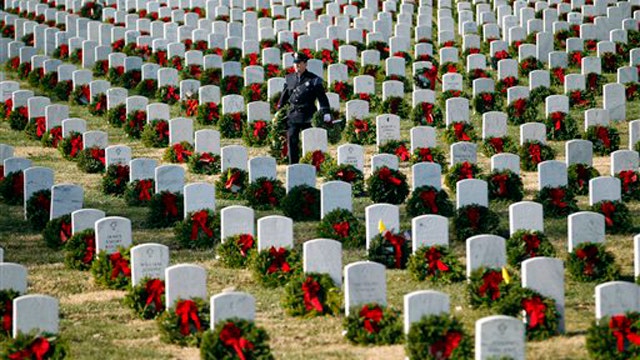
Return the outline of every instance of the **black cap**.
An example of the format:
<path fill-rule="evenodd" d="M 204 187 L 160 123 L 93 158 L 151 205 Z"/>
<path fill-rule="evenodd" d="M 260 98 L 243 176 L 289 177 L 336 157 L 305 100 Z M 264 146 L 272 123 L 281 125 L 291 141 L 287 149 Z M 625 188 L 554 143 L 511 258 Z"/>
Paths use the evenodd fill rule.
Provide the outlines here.
<path fill-rule="evenodd" d="M 293 55 L 293 62 L 296 63 L 306 62 L 310 59 L 309 58 L 305 53 L 301 52 L 298 52 Z"/>

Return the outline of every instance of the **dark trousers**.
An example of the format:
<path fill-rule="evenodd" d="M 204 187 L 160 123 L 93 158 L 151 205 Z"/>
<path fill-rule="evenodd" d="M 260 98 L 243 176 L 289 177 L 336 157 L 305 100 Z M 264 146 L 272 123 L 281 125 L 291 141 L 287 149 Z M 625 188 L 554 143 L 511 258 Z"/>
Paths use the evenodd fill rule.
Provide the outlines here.
<path fill-rule="evenodd" d="M 300 134 L 302 131 L 311 127 L 311 123 L 305 122 L 303 123 L 289 123 L 288 128 L 287 134 L 287 138 L 289 157 L 289 164 L 298 164 L 300 157 Z"/>

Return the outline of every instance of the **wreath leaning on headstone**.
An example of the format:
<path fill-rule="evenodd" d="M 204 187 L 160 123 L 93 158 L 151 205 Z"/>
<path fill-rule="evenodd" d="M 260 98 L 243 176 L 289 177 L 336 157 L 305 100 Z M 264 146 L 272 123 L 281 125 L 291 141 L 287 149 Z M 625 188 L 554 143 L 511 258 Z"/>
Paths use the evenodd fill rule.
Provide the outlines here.
<path fill-rule="evenodd" d="M 508 295 L 513 290 L 518 286 L 519 281 L 516 279 L 511 279 L 510 271 L 506 268 L 497 268 L 481 267 L 474 270 L 471 274 L 467 287 L 471 306 L 475 308 L 482 307 L 494 307 Z"/>
<path fill-rule="evenodd" d="M 144 206 L 148 205 L 151 199 L 154 194 L 155 182 L 153 179 L 139 179 L 128 183 L 124 192 L 124 197 L 125 201 L 128 206 Z"/>
<path fill-rule="evenodd" d="M 44 229 L 50 218 L 50 213 L 51 191 L 48 189 L 44 189 L 36 192 L 27 200 L 26 213 L 27 220 L 33 229 L 40 231 Z"/>
<path fill-rule="evenodd" d="M 40 359 L 61 360 L 67 358 L 69 351 L 69 345 L 67 341 L 56 334 L 46 333 L 37 334 L 32 332 L 28 334 L 19 333 L 17 337 L 7 339 L 0 347 L 0 358 L 7 359 Z"/>
<path fill-rule="evenodd" d="M 129 286 L 131 277 L 130 258 L 130 249 L 119 247 L 116 252 L 109 254 L 102 252 L 98 253 L 91 267 L 91 272 L 96 283 L 107 288 L 117 290 L 124 290 Z"/>
<path fill-rule="evenodd" d="M 311 317 L 325 315 L 331 315 L 335 316 L 340 313 L 341 305 L 341 292 L 328 274 L 312 273 L 303 273 L 291 279 L 285 287 L 282 299 L 282 305 L 288 315 L 293 316 Z"/>
<path fill-rule="evenodd" d="M 613 234 L 630 233 L 633 231 L 633 225 L 631 219 L 629 210 L 623 201 L 616 201 L 604 200 L 592 205 L 589 210 L 603 214 L 605 218 L 605 224 L 607 233 Z"/>
<path fill-rule="evenodd" d="M 637 359 L 640 355 L 640 312 L 626 312 L 628 313 L 614 315 L 602 318 L 591 325 L 587 332 L 586 341 L 586 347 L 591 357 L 595 359 L 625 360 L 630 359 Z"/>
<path fill-rule="evenodd" d="M 488 184 L 489 196 L 490 200 L 506 200 L 512 202 L 517 202 L 522 200 L 524 193 L 524 186 L 521 177 L 515 172 L 508 170 L 495 170 L 484 178 Z"/>
<path fill-rule="evenodd" d="M 497 304 L 496 311 L 501 314 L 521 318 L 525 324 L 526 334 L 528 340 L 544 340 L 558 334 L 558 330 L 560 318 L 560 314 L 556 308 L 556 302 L 551 298 L 542 295 L 534 290 L 526 288 L 514 288 Z"/>
<path fill-rule="evenodd" d="M 246 268 L 252 253 L 256 250 L 256 243 L 252 234 L 239 234 L 228 237 L 216 248 L 216 252 L 220 261 L 225 267 L 232 268 Z"/>
<path fill-rule="evenodd" d="M 74 233 L 65 244 L 64 250 L 65 252 L 65 260 L 64 258 L 65 265 L 68 269 L 83 270 L 89 270 L 95 258 L 96 249 L 95 240 L 95 234 L 93 228 Z"/>
<path fill-rule="evenodd" d="M 458 208 L 454 217 L 454 227 L 456 238 L 460 241 L 466 241 L 466 239 L 472 236 L 483 234 L 495 234 L 499 228 L 499 218 L 498 214 L 486 207 L 474 204 Z"/>
<path fill-rule="evenodd" d="M 281 181 L 277 179 L 273 179 L 265 177 L 262 177 L 249 184 L 244 191 L 243 197 L 253 209 L 260 210 L 266 210 L 275 208 L 280 206 L 281 199 L 283 199 L 286 193 L 286 191 Z"/>
<path fill-rule="evenodd" d="M 202 340 L 200 346 L 200 358 L 204 360 L 233 359 L 244 359 L 271 360 L 275 359 L 268 344 L 269 338 L 268 333 L 263 328 L 259 327 L 252 321 L 235 318 L 222 320 L 217 324 L 214 329 L 207 331 L 202 335 Z"/>
<path fill-rule="evenodd" d="M 5 204 L 10 205 L 18 205 L 23 203 L 24 197 L 24 174 L 22 170 L 18 171 L 15 171 L 0 179 L 0 196 L 3 200 Z"/>
<path fill-rule="evenodd" d="M 164 280 L 145 277 L 136 285 L 129 288 L 124 300 L 124 304 L 131 308 L 141 319 L 151 319 L 155 318 L 165 310 L 165 284 Z"/>
<path fill-rule="evenodd" d="M 184 220 L 177 222 L 174 230 L 177 241 L 181 248 L 212 248 L 219 242 L 220 226 L 220 215 L 209 209 L 201 209 L 203 210 L 189 212 Z"/>
<path fill-rule="evenodd" d="M 193 299 L 177 299 L 172 307 L 163 312 L 156 320 L 159 326 L 160 332 L 160 338 L 163 342 L 183 346 L 199 346 L 203 335 L 209 328 L 210 320 L 210 313 L 209 302 L 199 298 Z"/>
<path fill-rule="evenodd" d="M 616 280 L 619 276 L 619 268 L 616 264 L 614 255 L 605 249 L 604 244 L 594 243 L 581 243 L 574 247 L 573 251 L 569 255 L 566 263 L 568 272 L 575 280 L 582 282 L 590 282 L 595 281 L 599 282 Z"/>
<path fill-rule="evenodd" d="M 569 189 L 576 195 L 587 195 L 589 188 L 589 181 L 594 178 L 600 176 L 599 171 L 593 167 L 589 165 L 580 163 L 573 163 L 568 168 L 568 179 Z"/>
<path fill-rule="evenodd" d="M 376 140 L 376 125 L 374 121 L 370 118 L 356 119 L 358 118 L 353 118 L 348 121 L 346 126 L 345 133 L 346 139 L 349 143 L 361 145 L 368 145 L 375 144 Z"/>
<path fill-rule="evenodd" d="M 407 267 L 413 278 L 419 281 L 423 281 L 428 279 L 436 283 L 442 283 L 446 284 L 463 280 L 465 278 L 464 269 L 456 257 L 447 246 L 437 245 L 431 246 L 422 246 L 415 251 L 409 258 Z"/>
<path fill-rule="evenodd" d="M 468 179 L 472 179 L 481 177 L 482 170 L 477 164 L 466 161 L 457 163 L 451 167 L 445 177 L 445 183 L 450 190 L 454 192 L 457 190 L 457 182 L 463 180 Z"/>
<path fill-rule="evenodd" d="M 320 220 L 320 192 L 317 188 L 306 185 L 300 185 L 291 189 L 282 200 L 280 205 L 283 211 L 284 215 L 291 218 L 295 221 L 316 221 Z"/>
<path fill-rule="evenodd" d="M 544 213 L 546 216 L 554 218 L 566 217 L 570 214 L 579 210 L 574 195 L 567 186 L 562 186 L 558 187 L 545 187 L 538 192 L 535 197 L 535 201 L 543 205 Z"/>
<path fill-rule="evenodd" d="M 410 360 L 429 360 L 452 359 L 471 359 L 473 356 L 473 338 L 467 334 L 462 323 L 454 317 L 448 314 L 436 315 L 424 316 L 418 321 L 411 324 L 407 338 L 407 342 L 405 348 L 407 355 Z"/>
<path fill-rule="evenodd" d="M 365 242 L 365 232 L 364 225 L 350 211 L 343 209 L 336 209 L 326 214 L 319 223 L 316 231 L 318 238 L 325 238 L 337 240 L 342 243 L 344 248 L 358 248 L 364 246 Z"/>
<path fill-rule="evenodd" d="M 163 191 L 153 195 L 149 203 L 149 208 L 146 220 L 147 225 L 152 228 L 158 228 L 171 227 L 177 222 L 183 220 L 183 195 L 179 193 L 175 193 L 168 191 Z"/>
<path fill-rule="evenodd" d="M 78 153 L 77 160 L 77 165 L 80 170 L 84 172 L 89 174 L 100 173 L 104 171 L 105 167 L 105 150 L 97 147 L 90 148 L 86 148 L 82 150 Z"/>
<path fill-rule="evenodd" d="M 409 189 L 405 175 L 397 170 L 382 166 L 373 172 L 373 173 L 367 180 L 367 187 L 370 198 L 376 203 L 386 203 L 398 205 L 404 202 L 409 193 Z"/>
<path fill-rule="evenodd" d="M 67 214 L 51 220 L 46 224 L 42 234 L 44 241 L 48 248 L 55 249 L 59 249 L 65 245 L 67 241 L 71 238 L 72 234 L 71 221 L 71 214 Z"/>
<path fill-rule="evenodd" d="M 515 267 L 525 260 L 536 257 L 555 257 L 555 251 L 553 246 L 545 235 L 541 231 L 522 230 L 518 230 L 510 236 L 506 243 L 508 260 L 510 265 Z"/>
<path fill-rule="evenodd" d="M 248 173 L 244 170 L 236 168 L 230 168 L 226 171 L 223 171 L 215 184 L 216 188 L 216 197 L 222 199 L 228 199 L 233 200 L 240 199 L 246 188 L 248 183 Z"/>
<path fill-rule="evenodd" d="M 196 174 L 214 175 L 220 173 L 221 161 L 220 155 L 209 152 L 194 152 L 189 158 L 188 163 L 188 167 L 190 171 Z"/>
<path fill-rule="evenodd" d="M 272 288 L 285 285 L 292 277 L 300 273 L 301 269 L 301 261 L 299 252 L 295 250 L 282 247 L 277 248 L 273 246 L 269 248 L 259 251 L 252 252 L 249 264 L 253 274 L 254 279 L 261 285 L 268 288 Z"/>
<path fill-rule="evenodd" d="M 0 319 L 2 319 L 2 323 L 0 325 L 0 339 L 6 338 L 10 338 L 12 334 L 13 310 L 13 299 L 17 298 L 21 294 L 16 291 L 12 289 L 5 289 L 0 291 Z"/>
<path fill-rule="evenodd" d="M 411 239 L 406 236 L 402 233 L 395 233 L 389 230 L 385 230 L 370 240 L 367 257 L 368 260 L 380 263 L 391 269 L 405 269 L 410 253 L 411 246 L 410 245 Z"/>
<path fill-rule="evenodd" d="M 381 145 L 379 149 L 379 153 L 389 154 L 396 155 L 399 161 L 404 162 L 411 160 L 410 146 L 407 141 L 391 140 Z"/>
<path fill-rule="evenodd" d="M 374 303 L 365 304 L 361 307 L 356 306 L 352 308 L 349 315 L 343 321 L 346 332 L 345 336 L 351 343 L 361 345 L 393 345 L 401 342 L 403 338 L 402 327 L 399 311 L 392 308 Z"/>
<path fill-rule="evenodd" d="M 331 163 L 325 170 L 324 176 L 327 181 L 337 180 L 346 182 L 352 185 L 352 195 L 357 197 L 364 195 L 364 176 L 362 172 L 352 164 L 339 164 Z"/>
<path fill-rule="evenodd" d="M 130 170 L 128 165 L 117 164 L 113 164 L 108 166 L 104 175 L 102 178 L 101 184 L 102 192 L 107 195 L 113 195 L 118 196 L 123 195 L 127 187 L 127 183 L 129 182 Z"/>
<path fill-rule="evenodd" d="M 421 186 L 413 191 L 407 202 L 407 212 L 412 218 L 417 216 L 430 214 L 439 215 L 446 217 L 451 217 L 454 213 L 454 206 L 446 192 L 441 189 L 439 190 L 431 186 Z"/>

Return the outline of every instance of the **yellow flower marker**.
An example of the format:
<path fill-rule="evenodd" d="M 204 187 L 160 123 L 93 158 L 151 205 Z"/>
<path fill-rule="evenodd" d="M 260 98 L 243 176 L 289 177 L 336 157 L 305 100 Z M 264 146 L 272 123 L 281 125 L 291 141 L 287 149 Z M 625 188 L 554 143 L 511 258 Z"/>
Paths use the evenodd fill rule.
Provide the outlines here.
<path fill-rule="evenodd" d="M 381 233 L 381 234 L 385 232 L 386 231 L 386 227 L 382 220 L 379 220 L 378 227 L 379 233 Z"/>
<path fill-rule="evenodd" d="M 508 284 L 511 282 L 511 279 L 506 267 L 502 267 L 502 276 L 505 283 Z"/>

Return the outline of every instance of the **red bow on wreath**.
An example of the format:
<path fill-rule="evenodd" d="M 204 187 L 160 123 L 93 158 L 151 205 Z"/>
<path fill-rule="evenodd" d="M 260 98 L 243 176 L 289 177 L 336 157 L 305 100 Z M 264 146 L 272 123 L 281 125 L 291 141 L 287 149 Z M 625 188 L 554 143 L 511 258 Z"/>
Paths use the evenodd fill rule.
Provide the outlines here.
<path fill-rule="evenodd" d="M 587 80 L 588 88 L 591 90 L 597 90 L 598 74 L 594 73 L 590 73 L 588 74 L 587 75 Z"/>
<path fill-rule="evenodd" d="M 157 121 L 155 125 L 155 130 L 158 136 L 158 139 L 161 141 L 169 137 L 169 126 L 167 122 L 163 120 L 159 121 Z"/>
<path fill-rule="evenodd" d="M 527 253 L 530 257 L 534 257 L 536 256 L 536 252 L 538 249 L 540 245 L 540 241 L 539 237 L 535 234 L 525 234 L 523 237 L 524 245 L 525 243 L 525 248 Z"/>
<path fill-rule="evenodd" d="M 233 123 L 233 124 L 235 131 L 240 131 L 242 127 L 242 117 L 241 119 L 242 113 L 232 113 L 231 115 L 230 113 Z"/>
<path fill-rule="evenodd" d="M 633 99 L 634 96 L 638 89 L 637 85 L 633 84 L 632 84 L 627 87 L 625 93 L 627 100 L 629 100 Z"/>
<path fill-rule="evenodd" d="M 124 66 L 116 66 L 115 69 L 115 71 L 118 76 L 122 76 L 124 73 Z"/>
<path fill-rule="evenodd" d="M 246 360 L 244 352 L 248 350 L 252 350 L 254 348 L 254 344 L 249 341 L 242 336 L 242 330 L 233 323 L 229 322 L 224 325 L 219 337 L 223 344 L 228 347 L 232 347 L 240 360 Z"/>
<path fill-rule="evenodd" d="M 562 128 L 562 124 L 564 120 L 566 115 L 564 113 L 560 112 L 555 112 L 551 114 L 551 119 L 554 125 L 555 132 L 556 131 L 560 131 Z"/>
<path fill-rule="evenodd" d="M 95 236 L 93 235 L 89 235 L 85 237 L 85 244 L 86 246 L 84 256 L 82 260 L 83 264 L 89 264 L 93 259 L 94 258 L 96 249 L 95 248 Z"/>
<path fill-rule="evenodd" d="M 623 192 L 627 193 L 630 189 L 629 188 L 630 186 L 638 181 L 638 177 L 636 173 L 632 170 L 624 170 L 626 171 L 621 171 L 618 175 L 621 180 L 622 178 L 622 184 Z"/>
<path fill-rule="evenodd" d="M 46 121 L 44 116 L 42 117 L 36 117 L 34 120 L 36 127 L 36 134 L 38 138 L 41 138 L 46 132 Z"/>
<path fill-rule="evenodd" d="M 186 102 L 186 115 L 189 117 L 197 115 L 199 103 L 197 99 L 187 99 Z"/>
<path fill-rule="evenodd" d="M 138 191 L 138 199 L 141 201 L 149 201 L 151 198 L 151 191 L 153 187 L 152 181 L 148 179 L 143 179 L 138 182 L 138 183 L 136 187 L 137 193 Z"/>
<path fill-rule="evenodd" d="M 86 103 L 90 103 L 91 99 L 90 90 L 89 85 L 82 85 L 80 88 L 82 99 L 83 97 L 86 102 Z"/>
<path fill-rule="evenodd" d="M 336 234 L 341 238 L 347 238 L 349 235 L 350 226 L 348 221 L 344 221 L 332 225 L 332 227 Z"/>
<path fill-rule="evenodd" d="M 249 234 L 241 234 L 237 240 L 237 244 L 240 249 L 241 255 L 244 257 L 246 257 L 250 249 L 253 248 L 254 242 L 253 236 Z"/>
<path fill-rule="evenodd" d="M 28 119 L 29 117 L 29 112 L 27 107 L 25 106 L 21 107 L 20 107 L 17 109 L 20 116 Z"/>
<path fill-rule="evenodd" d="M 166 66 L 168 62 L 167 56 L 167 52 L 163 50 L 159 50 L 156 54 L 157 62 L 160 66 Z"/>
<path fill-rule="evenodd" d="M 392 171 L 390 169 L 386 167 L 382 167 L 379 171 L 378 176 L 381 180 L 387 183 L 391 183 L 392 185 L 397 186 L 401 185 L 402 181 L 393 175 Z"/>
<path fill-rule="evenodd" d="M 5 302 L 4 309 L 4 313 L 1 320 L 2 320 L 2 329 L 7 332 L 10 332 L 12 329 L 12 300 L 9 300 Z"/>
<path fill-rule="evenodd" d="M 325 161 L 325 157 L 324 153 L 320 150 L 315 150 L 312 154 L 311 159 L 311 163 L 316 169 L 316 171 L 319 171 L 321 166 Z"/>
<path fill-rule="evenodd" d="M 612 227 L 614 225 L 613 218 L 615 214 L 616 208 L 616 207 L 613 203 L 609 201 L 606 201 L 601 204 L 601 208 L 600 209 L 602 213 L 605 217 L 606 226 L 608 227 Z"/>
<path fill-rule="evenodd" d="M 560 188 L 554 188 L 549 190 L 549 192 L 552 204 L 557 207 L 562 209 L 567 207 L 568 203 L 564 201 L 563 200 L 566 194 L 564 189 Z"/>
<path fill-rule="evenodd" d="M 22 171 L 18 172 L 16 176 L 14 176 L 12 186 L 13 192 L 16 194 L 23 194 L 24 192 L 24 174 Z"/>
<path fill-rule="evenodd" d="M 466 133 L 464 130 L 465 124 L 466 123 L 460 122 L 453 124 L 454 132 L 457 140 L 460 141 L 470 141 L 471 139 Z"/>
<path fill-rule="evenodd" d="M 124 258 L 120 252 L 116 252 L 108 256 L 112 267 L 111 280 L 116 279 L 121 273 L 125 277 L 131 277 L 131 270 L 129 266 L 129 262 Z"/>
<path fill-rule="evenodd" d="M 368 132 L 369 128 L 369 124 L 364 120 L 354 119 L 354 123 L 355 131 L 356 134 L 364 133 Z"/>
<path fill-rule="evenodd" d="M 265 121 L 259 120 L 260 121 L 255 121 L 253 124 L 254 129 L 253 130 L 253 136 L 258 139 L 262 139 L 265 135 L 266 137 L 267 124 Z"/>
<path fill-rule="evenodd" d="M 239 185 L 235 183 L 239 180 L 241 173 L 238 171 L 234 171 L 229 177 L 226 183 L 225 184 L 225 189 L 229 190 L 232 189 L 233 186 L 239 186 Z"/>
<path fill-rule="evenodd" d="M 185 149 L 182 145 L 182 144 L 178 143 L 173 146 L 173 150 L 175 154 L 176 158 L 176 160 L 180 163 L 182 163 L 188 160 L 188 159 L 192 154 L 192 152 Z"/>
<path fill-rule="evenodd" d="M 455 64 L 449 64 L 446 69 L 446 72 L 449 73 L 457 73 L 457 68 Z"/>
<path fill-rule="evenodd" d="M 347 96 L 347 91 L 346 93 L 347 87 L 345 83 L 341 81 L 338 81 L 334 83 L 334 88 L 335 92 L 339 94 L 341 100 L 346 100 Z"/>
<path fill-rule="evenodd" d="M 321 289 L 320 284 L 311 277 L 308 277 L 302 285 L 303 294 L 304 294 L 303 298 L 305 307 L 307 311 L 314 310 L 321 312 L 323 311 L 323 307 L 318 296 Z"/>
<path fill-rule="evenodd" d="M 50 342 L 46 339 L 42 337 L 37 337 L 26 349 L 22 350 L 9 354 L 8 359 L 11 360 L 29 360 L 31 359 L 42 360 L 46 358 L 45 355 L 50 351 L 51 347 Z"/>
<path fill-rule="evenodd" d="M 483 102 L 485 107 L 493 104 L 493 94 L 489 93 L 482 93 L 481 96 Z"/>
<path fill-rule="evenodd" d="M 503 139 L 498 137 L 494 137 L 489 139 L 489 143 L 494 149 L 496 153 L 502 153 L 504 150 L 504 141 Z"/>
<path fill-rule="evenodd" d="M 5 110 L 5 116 L 7 119 L 10 115 L 12 111 L 13 106 L 13 102 L 11 98 L 9 98 L 4 102 Z"/>
<path fill-rule="evenodd" d="M 397 235 L 392 234 L 389 230 L 384 235 L 384 239 L 388 241 L 392 245 L 394 249 L 395 267 L 399 269 L 402 265 L 402 259 L 403 255 L 402 246 L 405 244 L 406 240 L 404 237 Z"/>
<path fill-rule="evenodd" d="M 250 67 L 251 66 L 258 65 L 258 54 L 256 53 L 250 53 L 252 54 L 248 54 L 248 59 Z"/>
<path fill-rule="evenodd" d="M 268 64 L 267 67 L 267 77 L 269 78 L 278 76 L 280 72 L 280 69 L 278 65 L 276 64 Z"/>
<path fill-rule="evenodd" d="M 60 231 L 59 236 L 62 243 L 64 243 L 72 236 L 71 225 L 71 224 L 65 221 L 62 221 L 60 225 Z"/>
<path fill-rule="evenodd" d="M 252 101 L 260 101 L 261 99 L 261 88 L 262 84 L 258 83 L 255 83 L 250 85 L 251 93 L 251 97 Z"/>
<path fill-rule="evenodd" d="M 499 188 L 498 191 L 498 195 L 502 197 L 507 195 L 507 181 L 509 178 L 509 176 L 505 174 L 500 174 L 492 177 L 491 181 L 496 184 L 497 184 Z"/>
<path fill-rule="evenodd" d="M 436 201 L 437 194 L 436 191 L 432 190 L 425 190 L 420 193 L 420 198 L 425 206 L 429 207 L 431 211 L 432 214 L 436 214 L 438 213 L 438 209 Z"/>
<path fill-rule="evenodd" d="M 256 198 L 261 198 L 265 196 L 267 197 L 267 202 L 273 206 L 275 206 L 277 202 L 277 198 L 273 195 L 273 183 L 270 181 L 264 181 L 261 186 L 256 192 Z"/>
<path fill-rule="evenodd" d="M 524 115 L 525 109 L 526 111 L 527 102 L 525 98 L 521 98 L 514 101 L 513 105 L 515 110 L 515 114 L 513 114 L 517 117 L 520 117 Z"/>
<path fill-rule="evenodd" d="M 507 59 L 509 56 L 508 52 L 506 50 L 503 50 L 499 51 L 494 54 L 494 58 L 498 61 L 505 59 Z"/>
<path fill-rule="evenodd" d="M 533 144 L 529 144 L 528 148 L 528 152 L 532 162 L 535 164 L 537 164 L 541 162 L 541 148 L 539 144 L 531 143 Z"/>
<path fill-rule="evenodd" d="M 501 91 L 502 93 L 506 93 L 508 88 L 512 87 L 516 85 L 518 81 L 516 78 L 511 76 L 512 77 L 507 77 L 502 80 L 503 86 Z"/>
<path fill-rule="evenodd" d="M 599 261 L 598 256 L 598 248 L 594 245 L 588 245 L 576 251 L 576 257 L 584 262 L 584 274 L 589 276 L 593 275 L 595 269 L 594 268 L 597 262 Z"/>
<path fill-rule="evenodd" d="M 60 53 L 60 58 L 63 59 L 67 58 L 69 54 L 69 46 L 65 44 L 61 44 L 59 47 Z M 124 39 L 123 42 L 124 44 Z"/>
<path fill-rule="evenodd" d="M 271 263 L 267 269 L 267 273 L 270 274 L 280 271 L 287 273 L 291 271 L 291 268 L 288 262 L 286 261 L 288 253 L 287 249 L 281 247 L 277 249 L 273 246 L 269 249 L 269 253 L 272 258 Z"/>
<path fill-rule="evenodd" d="M 369 101 L 371 100 L 370 94 L 366 93 L 359 93 L 358 96 L 360 100 Z"/>
<path fill-rule="evenodd" d="M 577 164 L 576 168 L 578 185 L 581 190 L 589 179 L 589 173 L 587 169 L 584 164 Z"/>
<path fill-rule="evenodd" d="M 401 161 L 408 161 L 410 157 L 410 154 L 408 150 L 404 144 L 400 144 L 396 149 L 394 153 L 395 153 L 395 155 L 399 157 Z"/>
<path fill-rule="evenodd" d="M 467 212 L 467 219 L 469 220 L 470 226 L 473 230 L 477 230 L 479 226 L 480 222 L 480 215 L 481 217 L 480 210 L 476 207 L 470 207 Z"/>
<path fill-rule="evenodd" d="M 555 68 L 553 71 L 553 75 L 558 79 L 561 85 L 564 85 L 565 77 L 565 70 L 562 68 Z"/>
<path fill-rule="evenodd" d="M 190 238 L 192 241 L 197 239 L 200 228 L 210 239 L 213 235 L 213 232 L 207 224 L 208 216 L 208 212 L 205 210 L 200 210 L 192 215 L 191 219 L 192 221 L 192 229 Z"/>
<path fill-rule="evenodd" d="M 167 86 L 167 92 L 164 101 L 177 100 L 179 99 L 179 95 L 175 87 L 173 86 Z"/>
<path fill-rule="evenodd" d="M 425 120 L 426 124 L 433 124 L 434 120 L 434 117 L 432 113 L 433 109 L 433 104 L 427 102 L 423 102 L 422 104 L 421 102 L 421 108 L 423 112 L 423 116 Z"/>
<path fill-rule="evenodd" d="M 374 306 L 371 310 L 366 304 L 360 311 L 359 315 L 364 321 L 364 326 L 365 330 L 369 333 L 376 333 L 379 331 L 378 324 L 382 320 L 383 316 L 383 310 L 378 306 Z"/>
<path fill-rule="evenodd" d="M 483 283 L 478 290 L 480 295 L 484 297 L 487 292 L 490 292 L 491 299 L 494 300 L 498 299 L 500 296 L 500 284 L 503 280 L 502 274 L 498 271 L 491 271 L 483 276 Z"/>
<path fill-rule="evenodd" d="M 357 71 L 357 69 L 356 64 L 354 60 L 346 60 L 345 63 L 349 72 L 353 72 Z"/>
<path fill-rule="evenodd" d="M 466 161 L 461 164 L 458 180 L 471 179 L 474 177 L 474 172 L 472 164 Z"/>
<path fill-rule="evenodd" d="M 462 339 L 462 334 L 458 332 L 454 331 L 450 331 L 445 335 L 443 339 L 432 344 L 429 349 L 430 354 L 434 355 L 438 359 L 449 359 L 454 351 L 459 345 Z"/>
<path fill-rule="evenodd" d="M 431 274 L 435 274 L 437 270 L 443 272 L 449 271 L 449 267 L 445 263 L 440 260 L 442 255 L 436 247 L 430 247 L 425 254 L 425 258 L 428 265 L 428 272 Z"/>
<path fill-rule="evenodd" d="M 323 49 L 321 53 L 321 59 L 324 64 L 332 64 L 334 60 L 333 59 L 331 50 L 325 49 Z"/>
<path fill-rule="evenodd" d="M 217 160 L 209 153 L 202 153 L 199 158 L 198 162 L 206 164 L 210 164 L 215 162 Z"/>
<path fill-rule="evenodd" d="M 147 294 L 146 303 L 146 307 L 153 303 L 156 311 L 160 311 L 164 308 L 162 300 L 162 296 L 165 292 L 165 285 L 163 281 L 159 279 L 152 279 L 146 282 L 145 289 L 145 293 Z"/>
<path fill-rule="evenodd" d="M 607 127 L 599 126 L 598 126 L 596 130 L 596 136 L 603 144 L 605 148 L 609 149 L 611 146 L 611 141 L 609 137 L 609 131 Z"/>
<path fill-rule="evenodd" d="M 208 122 L 212 122 L 215 117 L 216 119 L 219 117 L 218 110 L 218 106 L 216 103 L 212 102 L 208 103 L 207 104 L 207 109 L 208 111 L 207 116 L 207 120 Z"/>
<path fill-rule="evenodd" d="M 610 320 L 609 327 L 617 341 L 617 348 L 618 352 L 625 352 L 625 343 L 627 340 L 636 345 L 640 345 L 640 335 L 639 335 L 631 330 L 631 321 L 624 315 L 613 315 Z"/>
<path fill-rule="evenodd" d="M 433 162 L 433 155 L 430 148 L 420 148 L 418 152 L 419 154 L 419 156 L 422 162 Z"/>
<path fill-rule="evenodd" d="M 336 174 L 337 178 L 343 181 L 351 183 L 352 182 L 356 179 L 356 173 L 347 169 L 343 169 L 345 170 L 339 170 Z"/>
<path fill-rule="evenodd" d="M 174 217 L 178 215 L 177 202 L 177 196 L 170 192 L 164 192 L 161 197 L 161 201 L 163 206 L 163 212 L 164 216 L 170 216 Z"/>
<path fill-rule="evenodd" d="M 527 324 L 527 329 L 534 329 L 539 325 L 544 324 L 545 320 L 545 312 L 547 307 L 544 303 L 541 298 L 537 296 L 533 296 L 532 298 L 523 300 L 522 305 L 527 315 L 529 320 Z"/>
<path fill-rule="evenodd" d="M 190 322 L 194 322 L 193 323 L 197 331 L 201 331 L 201 327 L 200 320 L 198 314 L 198 308 L 196 303 L 192 300 L 183 300 L 178 303 L 176 307 L 176 315 L 180 317 L 180 332 L 183 336 L 187 336 L 191 333 L 190 328 Z"/>
<path fill-rule="evenodd" d="M 105 163 L 105 151 L 104 149 L 96 148 L 91 148 L 91 157 L 96 160 L 100 161 L 104 166 Z"/>
<path fill-rule="evenodd" d="M 49 211 L 50 207 L 50 198 L 47 196 L 43 194 L 40 194 L 36 200 L 36 202 L 38 206 L 39 209 Z"/>

